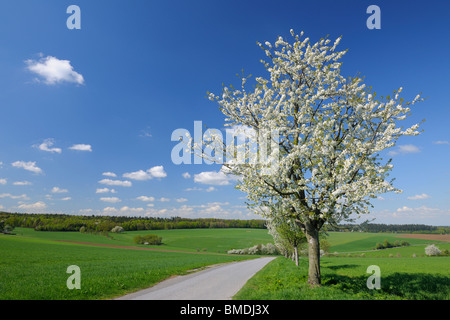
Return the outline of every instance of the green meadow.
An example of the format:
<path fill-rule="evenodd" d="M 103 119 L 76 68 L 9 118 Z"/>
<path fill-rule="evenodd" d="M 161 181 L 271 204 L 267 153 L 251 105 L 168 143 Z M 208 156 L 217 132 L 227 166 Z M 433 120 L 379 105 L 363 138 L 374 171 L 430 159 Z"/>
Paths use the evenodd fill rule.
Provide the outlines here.
<path fill-rule="evenodd" d="M 185 229 L 142 231 L 130 231 L 105 235 L 74 232 L 46 232 L 25 228 L 15 228 L 16 235 L 0 235 L 0 300 L 68 300 L 109 299 L 151 286 L 174 275 L 184 274 L 205 266 L 250 258 L 255 256 L 227 255 L 228 250 L 245 248 L 273 241 L 265 229 Z M 424 250 L 428 244 L 435 243 L 441 250 L 450 248 L 450 244 L 427 240 L 396 238 L 397 234 L 380 233 L 332 232 L 326 239 L 330 244 L 330 254 L 321 258 L 323 287 L 312 289 L 307 286 L 307 257 L 301 257 L 298 268 L 291 260 L 281 257 L 275 259 L 251 279 L 234 298 L 252 300 L 267 299 L 449 299 L 450 277 L 450 257 L 425 257 Z M 366 285 L 367 278 L 371 275 L 365 272 L 370 265 L 378 265 L 381 271 L 381 290 L 369 290 Z M 66 285 L 68 277 L 67 266 L 78 265 L 81 271 L 81 290 L 69 290 Z M 134 236 L 149 234 L 161 235 L 163 244 L 158 246 L 137 245 L 133 241 Z M 377 250 L 372 250 L 378 242 L 382 242 L 386 239 L 392 242 L 399 239 L 408 241 L 411 246 Z M 168 251 L 154 251 L 95 246 L 68 242 L 67 241 L 123 246 L 129 246 L 162 249 Z"/>
<path fill-rule="evenodd" d="M 450 257 L 383 258 L 362 258 L 354 257 L 348 258 L 322 257 L 321 262 L 321 269 L 322 283 L 321 287 L 311 288 L 307 285 L 308 271 L 308 265 L 307 258 L 301 258 L 298 267 L 288 259 L 279 257 L 267 265 L 252 278 L 245 285 L 234 298 L 238 300 L 450 300 Z M 380 279 L 381 289 L 368 289 L 367 280 L 373 274 L 365 272 L 370 265 L 377 265 L 380 269 Z"/>
<path fill-rule="evenodd" d="M 272 238 L 265 229 L 228 228 L 212 229 L 182 229 L 160 230 L 130 231 L 119 233 L 109 233 L 108 236 L 98 234 L 94 234 L 74 232 L 48 232 L 36 231 L 30 228 L 16 228 L 14 231 L 18 236 L 30 239 L 38 239 L 85 242 L 125 246 L 134 246 L 170 250 L 177 250 L 195 252 L 226 253 L 229 250 L 250 247 L 257 244 L 273 242 Z M 147 234 L 154 234 L 163 237 L 162 245 L 155 246 L 141 245 L 134 244 L 133 238 L 137 235 L 144 235 Z"/>
<path fill-rule="evenodd" d="M 48 237 L 54 239 L 45 239 L 46 235 L 38 233 L 39 237 L 0 235 L 0 299 L 7 300 L 31 300 L 102 299 L 107 299 L 140 289 L 146 288 L 173 275 L 184 274 L 190 270 L 199 268 L 209 265 L 245 259 L 250 257 L 235 256 L 220 254 L 204 254 L 189 252 L 184 253 L 137 250 L 92 246 L 55 241 L 57 236 L 49 233 Z M 66 274 L 67 266 L 76 265 L 81 269 L 81 290 L 68 290 L 66 283 L 70 274 Z M 80 237 L 79 241 L 86 241 L 86 236 L 79 233 Z M 71 241 L 75 241 L 77 234 L 70 235 Z M 104 240 L 98 235 L 98 244 Z"/>

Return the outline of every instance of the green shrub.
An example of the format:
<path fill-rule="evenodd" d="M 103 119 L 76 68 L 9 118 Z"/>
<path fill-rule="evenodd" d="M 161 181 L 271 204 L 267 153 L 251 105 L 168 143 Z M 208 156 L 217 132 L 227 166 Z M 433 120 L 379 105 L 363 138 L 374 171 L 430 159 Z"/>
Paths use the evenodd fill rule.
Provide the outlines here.
<path fill-rule="evenodd" d="M 162 243 L 162 237 L 152 234 L 149 234 L 145 235 L 139 235 L 134 237 L 134 242 L 138 244 L 153 245 L 161 245 Z"/>
<path fill-rule="evenodd" d="M 393 244 L 391 243 L 386 239 L 382 242 L 384 243 L 377 243 L 375 249 L 379 250 L 382 249 L 397 247 L 405 246 L 409 246 L 410 244 L 406 241 L 402 241 L 396 240 Z"/>
<path fill-rule="evenodd" d="M 383 242 L 384 249 L 385 248 L 391 248 L 392 246 L 392 245 L 386 238 Z"/>

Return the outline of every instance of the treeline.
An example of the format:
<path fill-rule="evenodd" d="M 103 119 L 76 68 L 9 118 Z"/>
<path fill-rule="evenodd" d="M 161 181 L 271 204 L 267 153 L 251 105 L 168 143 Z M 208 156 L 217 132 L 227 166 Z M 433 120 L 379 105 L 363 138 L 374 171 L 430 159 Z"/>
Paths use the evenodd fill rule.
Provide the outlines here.
<path fill-rule="evenodd" d="M 394 232 L 405 233 L 413 233 L 442 234 L 446 234 L 450 233 L 450 227 L 444 226 L 433 226 L 421 224 L 380 224 L 368 223 L 366 224 L 357 225 L 353 224 L 343 224 L 336 227 L 329 227 L 328 230 L 331 231 L 341 231 L 345 232 L 352 231 L 360 231 L 374 233 L 385 232 L 389 232 L 396 233 Z"/>
<path fill-rule="evenodd" d="M 184 229 L 203 228 L 257 228 L 261 229 L 266 228 L 265 224 L 265 220 L 250 220 L 228 219 L 202 218 L 192 219 L 177 217 L 166 218 L 152 217 L 136 217 L 114 216 L 85 216 L 61 214 L 28 214 L 0 212 L 0 220 L 6 225 L 17 227 L 33 228 L 38 231 L 78 231 L 83 227 L 86 232 L 110 232 L 115 226 L 120 226 L 126 231 L 149 230 Z"/>

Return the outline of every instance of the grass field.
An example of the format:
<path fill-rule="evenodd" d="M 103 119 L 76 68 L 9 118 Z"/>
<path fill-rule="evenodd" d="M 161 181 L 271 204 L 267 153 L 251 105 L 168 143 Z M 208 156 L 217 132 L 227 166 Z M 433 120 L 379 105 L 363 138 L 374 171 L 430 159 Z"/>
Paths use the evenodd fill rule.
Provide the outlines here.
<path fill-rule="evenodd" d="M 251 258 L 247 256 L 225 255 L 228 250 L 250 247 L 256 244 L 265 244 L 273 241 L 267 230 L 257 229 L 186 229 L 126 232 L 107 236 L 74 232 L 38 232 L 31 229 L 17 228 L 14 235 L 0 235 L 0 300 L 20 299 L 48 300 L 95 299 L 107 299 L 150 286 L 173 275 L 186 273 L 190 270 L 213 264 Z M 450 249 L 450 243 L 419 239 L 409 239 L 397 238 L 397 234 L 373 233 L 342 233 L 332 232 L 326 240 L 331 244 L 330 252 L 340 252 L 337 256 L 326 256 L 321 259 L 323 284 L 321 288 L 311 289 L 307 287 L 307 258 L 302 256 L 299 268 L 282 256 L 268 265 L 252 279 L 247 284 L 235 298 L 252 300 L 256 299 L 449 299 L 450 283 L 450 257 L 424 257 L 424 247 L 430 243 L 436 243 L 442 249 Z M 366 284 L 369 275 L 365 271 L 369 265 L 377 265 L 381 268 L 382 290 L 368 290 Z M 66 272 L 69 265 L 78 265 L 81 270 L 81 290 L 67 290 L 66 282 L 69 276 Z M 148 233 L 157 234 L 163 238 L 163 246 L 139 246 L 133 243 L 134 236 Z M 74 241 L 110 245 L 154 248 L 184 252 L 134 250 L 83 245 L 66 241 Z M 372 251 L 376 244 L 385 240 L 393 241 L 406 239 L 412 246 Z"/>
<path fill-rule="evenodd" d="M 199 254 L 190 252 L 182 253 L 132 250 L 91 246 L 61 242 L 57 242 L 59 235 L 51 232 L 34 232 L 30 230 L 17 230 L 23 232 L 24 236 L 17 235 L 13 236 L 0 235 L 0 300 L 17 300 L 92 299 L 105 299 L 148 287 L 173 275 L 184 274 L 189 270 L 198 268 L 208 265 L 244 259 L 248 257 L 213 254 Z M 67 290 L 66 282 L 69 276 L 66 272 L 69 265 L 78 265 L 81 270 L 81 290 Z M 88 238 L 92 240 L 104 241 L 103 237 L 74 233 L 63 235 L 71 240 L 84 241 Z M 31 237 L 35 234 L 37 238 Z"/>
<path fill-rule="evenodd" d="M 307 285 L 308 265 L 306 258 L 301 259 L 298 267 L 291 261 L 283 257 L 279 257 L 270 263 L 252 278 L 247 283 L 234 298 L 240 300 L 357 300 L 362 299 L 397 300 L 450 300 L 450 257 L 398 258 L 338 258 L 326 257 L 321 259 L 322 286 L 317 288 L 311 288 Z M 378 265 L 381 272 L 381 289 L 367 289 L 367 280 L 372 273 L 365 273 L 370 265 Z"/>
<path fill-rule="evenodd" d="M 181 229 L 165 230 L 135 231 L 120 233 L 109 233 L 108 237 L 99 235 L 74 232 L 42 232 L 27 228 L 18 228 L 13 231 L 21 237 L 32 239 L 38 238 L 39 239 L 88 242 L 106 244 L 110 245 L 135 246 L 171 250 L 176 250 L 196 252 L 225 253 L 229 250 L 249 247 L 261 243 L 265 244 L 273 241 L 272 237 L 263 229 L 235 229 L 231 228 L 215 229 Z M 152 246 L 138 245 L 133 242 L 133 238 L 137 235 L 144 235 L 147 234 L 155 234 L 163 238 L 163 244 L 158 246 Z"/>

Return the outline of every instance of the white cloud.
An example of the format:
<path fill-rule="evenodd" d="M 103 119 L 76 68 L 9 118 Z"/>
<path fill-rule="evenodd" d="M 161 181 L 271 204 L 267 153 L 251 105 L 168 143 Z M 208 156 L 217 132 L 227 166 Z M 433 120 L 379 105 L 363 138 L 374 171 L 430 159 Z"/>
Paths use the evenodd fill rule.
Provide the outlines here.
<path fill-rule="evenodd" d="M 9 193 L 2 193 L 4 194 L 0 194 L 0 199 L 3 198 L 19 199 L 24 200 L 29 200 L 29 197 L 25 194 L 24 194 L 17 196 L 13 195 Z"/>
<path fill-rule="evenodd" d="M 141 170 L 133 172 L 123 174 L 123 177 L 128 178 L 134 180 L 138 180 L 142 181 L 149 180 L 155 178 L 163 178 L 167 176 L 166 172 L 164 170 L 163 166 L 155 166 L 145 171 Z"/>
<path fill-rule="evenodd" d="M 141 170 L 133 172 L 123 174 L 123 177 L 128 178 L 134 180 L 139 180 L 141 181 L 148 180 L 152 179 L 152 177 L 148 172 Z"/>
<path fill-rule="evenodd" d="M 22 204 L 18 206 L 19 209 L 30 210 L 38 211 L 41 210 L 45 209 L 47 206 L 44 202 L 40 201 L 30 204 Z"/>
<path fill-rule="evenodd" d="M 186 190 L 184 191 L 203 191 L 210 192 L 218 190 L 215 187 L 211 186 L 206 189 L 202 188 L 195 187 L 191 188 L 184 189 Z"/>
<path fill-rule="evenodd" d="M 53 152 L 61 154 L 62 153 L 62 149 L 60 148 L 52 148 L 50 147 L 54 145 L 54 140 L 50 138 L 45 140 L 38 146 L 39 150 L 40 150 L 53 153 Z"/>
<path fill-rule="evenodd" d="M 61 60 L 55 57 L 49 56 L 43 57 L 38 61 L 32 60 L 31 59 L 24 61 L 27 65 L 28 70 L 34 73 L 43 78 L 45 84 L 52 85 L 65 82 L 80 84 L 80 85 L 84 84 L 84 79 L 82 75 L 75 71 L 69 60 Z"/>
<path fill-rule="evenodd" d="M 181 202 L 186 202 L 189 200 L 185 198 L 179 198 L 175 200 L 177 201 L 175 202 L 183 203 Z"/>
<path fill-rule="evenodd" d="M 168 198 L 161 197 L 159 200 L 161 202 L 168 202 L 171 200 Z"/>
<path fill-rule="evenodd" d="M 220 203 L 222 202 L 212 202 L 207 204 L 197 205 L 188 205 L 184 204 L 178 207 L 174 207 L 161 209 L 147 208 L 146 215 L 148 216 L 163 217 L 161 216 L 171 217 L 175 216 L 192 218 L 199 217 L 223 218 L 225 219 L 229 218 L 238 219 L 250 219 L 261 218 L 251 212 L 245 207 L 231 207 L 228 202 Z"/>
<path fill-rule="evenodd" d="M 187 172 L 186 172 L 182 174 L 183 178 L 188 179 L 192 176 Z"/>
<path fill-rule="evenodd" d="M 399 212 L 404 212 L 413 211 L 413 209 L 406 206 L 404 206 L 402 207 L 397 209 L 396 211 Z"/>
<path fill-rule="evenodd" d="M 133 184 L 129 181 L 126 181 L 106 179 L 103 179 L 99 181 L 99 183 L 111 186 L 116 186 L 131 187 L 132 185 Z"/>
<path fill-rule="evenodd" d="M 450 145 L 450 142 L 448 141 L 435 141 L 432 143 L 437 144 L 445 144 Z"/>
<path fill-rule="evenodd" d="M 22 168 L 28 171 L 30 171 L 38 174 L 43 173 L 42 169 L 36 166 L 36 162 L 30 162 L 32 161 L 27 162 L 23 161 L 17 161 L 13 163 L 12 164 L 13 167 Z"/>
<path fill-rule="evenodd" d="M 7 184 L 7 179 L 5 179 L 1 178 L 0 180 L 0 184 L 5 185 Z"/>
<path fill-rule="evenodd" d="M 408 206 L 404 206 L 399 208 L 394 212 L 387 211 L 378 214 L 382 217 L 393 218 L 401 219 L 402 223 L 405 221 L 416 221 L 416 223 L 429 221 L 431 219 L 437 219 L 441 218 L 445 220 L 450 214 L 450 209 L 446 209 L 432 208 L 425 206 L 414 208 L 406 207 Z"/>
<path fill-rule="evenodd" d="M 431 196 L 427 194 L 423 193 L 422 194 L 409 197 L 407 197 L 407 199 L 412 200 L 421 200 L 431 198 Z"/>
<path fill-rule="evenodd" d="M 86 214 L 91 214 L 93 211 L 93 209 L 89 209 L 91 208 L 87 209 L 80 209 L 79 212 L 81 215 Z"/>
<path fill-rule="evenodd" d="M 191 188 L 186 188 L 185 191 L 201 191 L 204 189 L 202 188 L 195 187 Z"/>
<path fill-rule="evenodd" d="M 0 161 L 0 168 L 2 168 L 3 164 L 4 163 Z"/>
<path fill-rule="evenodd" d="M 207 172 L 203 172 L 194 175 L 194 182 L 210 185 L 229 185 L 231 180 L 233 180 L 234 179 L 230 176 L 221 171 L 217 172 L 213 171 L 209 171 Z"/>
<path fill-rule="evenodd" d="M 167 176 L 167 174 L 164 170 L 164 167 L 162 166 L 157 166 L 150 168 L 148 171 L 153 177 L 158 178 L 163 178 Z"/>
<path fill-rule="evenodd" d="M 140 196 L 135 199 L 140 200 L 146 202 L 151 202 L 155 200 L 155 198 L 150 196 L 151 197 L 147 196 Z"/>
<path fill-rule="evenodd" d="M 417 146 L 410 144 L 408 145 L 402 145 L 398 146 L 398 149 L 393 151 L 390 151 L 388 154 L 392 156 L 400 154 L 405 154 L 416 153 L 420 152 L 420 150 Z"/>
<path fill-rule="evenodd" d="M 118 210 L 116 208 L 112 207 L 107 207 L 103 209 L 103 213 L 107 214 L 116 213 L 117 213 Z"/>
<path fill-rule="evenodd" d="M 117 193 L 117 191 L 113 189 L 105 188 L 97 188 L 96 191 L 96 193 Z"/>
<path fill-rule="evenodd" d="M 146 129 L 140 131 L 140 132 L 139 136 L 141 137 L 148 138 L 152 137 L 152 134 L 150 132 L 150 127 L 148 126 L 147 125 Z"/>
<path fill-rule="evenodd" d="M 51 191 L 53 193 L 66 193 L 69 191 L 66 189 L 62 189 L 58 187 L 53 187 Z"/>
<path fill-rule="evenodd" d="M 70 147 L 68 148 L 72 150 L 83 151 L 87 151 L 92 152 L 92 146 L 87 144 L 76 144 Z"/>
<path fill-rule="evenodd" d="M 63 201 L 67 201 L 73 199 L 70 197 L 65 197 L 59 200 Z"/>
<path fill-rule="evenodd" d="M 121 200 L 119 198 L 115 197 L 103 197 L 101 198 L 100 199 L 100 200 L 105 202 L 114 203 L 121 202 Z"/>
<path fill-rule="evenodd" d="M 102 175 L 112 177 L 117 177 L 117 175 L 115 173 L 111 172 L 106 172 L 102 173 Z"/>
<path fill-rule="evenodd" d="M 125 206 L 121 208 L 120 209 L 120 210 L 122 213 L 125 212 L 129 214 L 130 213 L 139 213 L 144 211 L 144 209 L 142 208 L 132 208 Z"/>
<path fill-rule="evenodd" d="M 13 185 L 18 186 L 23 186 L 32 185 L 32 183 L 28 181 L 16 181 L 18 182 L 13 182 Z"/>
<path fill-rule="evenodd" d="M 108 215 L 115 214 L 132 214 L 141 213 L 141 214 L 145 211 L 144 208 L 131 208 L 127 206 L 124 206 L 119 209 L 118 209 L 114 207 L 107 207 L 103 209 L 103 213 Z"/>

